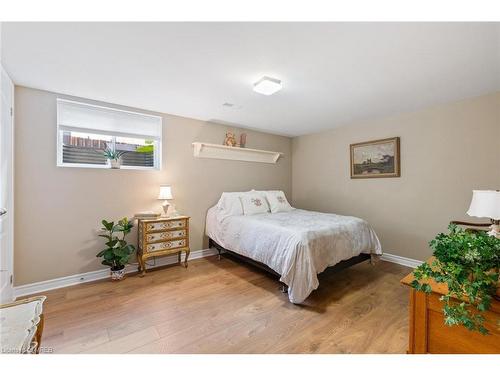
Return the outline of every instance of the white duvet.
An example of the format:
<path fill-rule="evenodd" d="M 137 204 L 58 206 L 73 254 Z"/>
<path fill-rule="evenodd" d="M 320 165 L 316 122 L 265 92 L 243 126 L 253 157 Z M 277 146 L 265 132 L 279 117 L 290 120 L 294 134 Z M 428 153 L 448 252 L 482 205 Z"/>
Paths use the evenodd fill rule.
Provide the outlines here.
<path fill-rule="evenodd" d="M 220 245 L 225 248 L 265 264 L 281 275 L 280 281 L 288 285 L 289 300 L 293 303 L 302 303 L 319 284 L 317 275 L 328 267 L 362 253 L 382 254 L 381 246 L 378 237 L 366 221 L 355 217 L 322 213 L 297 209 L 288 212 L 272 213 L 244 216 L 230 216 L 218 221 L 216 213 L 216 207 L 212 207 L 207 213 L 206 234 Z"/>

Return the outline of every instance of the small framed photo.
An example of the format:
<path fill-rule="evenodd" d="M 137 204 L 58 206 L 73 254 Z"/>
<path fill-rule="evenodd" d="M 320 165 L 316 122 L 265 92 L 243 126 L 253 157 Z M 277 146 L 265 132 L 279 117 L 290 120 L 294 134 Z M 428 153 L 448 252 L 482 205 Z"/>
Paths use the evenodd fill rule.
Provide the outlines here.
<path fill-rule="evenodd" d="M 400 137 L 391 138 L 371 141 L 353 144 L 350 145 L 351 178 L 371 178 L 394 177 L 400 177 Z"/>

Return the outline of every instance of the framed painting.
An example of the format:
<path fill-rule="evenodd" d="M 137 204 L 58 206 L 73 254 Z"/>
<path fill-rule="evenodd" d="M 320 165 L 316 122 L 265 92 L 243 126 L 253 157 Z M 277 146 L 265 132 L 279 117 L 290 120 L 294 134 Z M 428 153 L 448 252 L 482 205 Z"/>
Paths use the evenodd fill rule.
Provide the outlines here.
<path fill-rule="evenodd" d="M 370 178 L 393 177 L 400 177 L 400 137 L 391 138 L 371 141 L 353 144 L 350 145 L 351 178 Z"/>

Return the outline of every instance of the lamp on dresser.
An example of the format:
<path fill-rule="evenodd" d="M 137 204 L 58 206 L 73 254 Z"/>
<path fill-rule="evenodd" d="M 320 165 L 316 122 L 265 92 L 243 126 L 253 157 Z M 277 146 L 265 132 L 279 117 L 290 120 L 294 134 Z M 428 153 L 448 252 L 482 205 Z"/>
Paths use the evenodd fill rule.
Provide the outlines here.
<path fill-rule="evenodd" d="M 173 199 L 172 193 L 171 186 L 167 185 L 161 185 L 158 197 L 158 200 L 162 200 L 164 201 L 162 205 L 164 213 L 163 212 L 162 217 L 168 217 L 168 210 L 170 205 L 171 204 L 167 201 Z"/>
<path fill-rule="evenodd" d="M 433 256 L 402 280 L 403 284 L 410 286 L 409 353 L 421 354 L 425 353 L 448 354 L 452 353 L 483 354 L 489 353 L 494 354 L 500 353 L 500 281 L 498 277 L 498 262 L 500 211 L 500 191 L 488 190 L 474 190 L 468 214 L 472 216 L 491 219 L 491 223 L 472 223 L 452 220 L 449 234 L 439 234 L 430 244 L 434 251 Z M 491 227 L 487 236 L 484 232 L 485 227 Z"/>
<path fill-rule="evenodd" d="M 467 215 L 482 218 L 489 218 L 491 221 L 490 231 L 488 233 L 489 235 L 500 239 L 500 190 L 474 190 L 471 203 Z"/>

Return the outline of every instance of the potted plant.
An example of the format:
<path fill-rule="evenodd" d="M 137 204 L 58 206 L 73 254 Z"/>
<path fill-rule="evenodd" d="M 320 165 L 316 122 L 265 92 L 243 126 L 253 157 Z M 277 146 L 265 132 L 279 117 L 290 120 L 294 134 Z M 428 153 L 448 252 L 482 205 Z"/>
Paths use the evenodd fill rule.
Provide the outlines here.
<path fill-rule="evenodd" d="M 435 259 L 430 263 L 424 263 L 414 270 L 415 279 L 410 285 L 417 290 L 431 294 L 431 286 L 424 281 L 433 278 L 436 282 L 448 284 L 448 293 L 442 296 L 444 317 L 445 324 L 449 326 L 462 325 L 471 330 L 487 334 L 488 330 L 483 325 L 485 319 L 480 313 L 489 310 L 493 298 L 498 298 L 497 291 L 499 284 L 500 254 L 500 240 L 481 231 L 464 230 L 451 223 L 449 227 L 449 234 L 439 234 L 430 243 Z"/>
<path fill-rule="evenodd" d="M 117 151 L 110 148 L 106 148 L 103 152 L 104 156 L 106 157 L 108 161 L 108 165 L 113 169 L 119 169 L 121 166 L 121 159 L 122 155 L 126 153 L 126 151 Z"/>
<path fill-rule="evenodd" d="M 131 230 L 133 226 L 132 222 L 125 217 L 116 224 L 102 219 L 103 231 L 106 233 L 98 235 L 106 239 L 106 248 L 98 253 L 96 256 L 104 258 L 101 263 L 104 265 L 110 266 L 112 280 L 120 280 L 124 277 L 125 271 L 125 266 L 128 262 L 130 257 L 135 251 L 135 247 L 125 241 L 125 237 Z"/>

